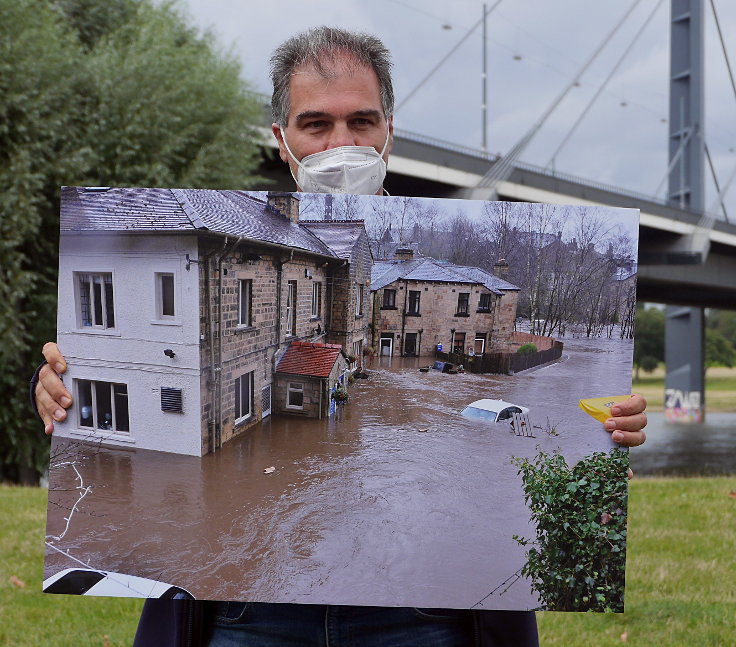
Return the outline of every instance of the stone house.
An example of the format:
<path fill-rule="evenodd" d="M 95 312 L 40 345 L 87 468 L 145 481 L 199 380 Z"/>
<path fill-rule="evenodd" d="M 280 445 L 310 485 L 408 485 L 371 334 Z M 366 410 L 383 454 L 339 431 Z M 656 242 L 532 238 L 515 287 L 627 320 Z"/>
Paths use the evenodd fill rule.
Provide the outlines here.
<path fill-rule="evenodd" d="M 322 416 L 322 410 L 313 406 L 306 378 L 304 397 L 309 406 L 298 411 L 295 378 L 291 388 L 277 377 L 277 368 L 287 353 L 309 352 L 308 347 L 293 342 L 353 348 L 365 342 L 368 316 L 356 317 L 358 282 L 370 273 L 370 256 L 360 252 L 365 234 L 361 222 L 342 227 L 340 237 L 318 227 L 299 223 L 297 196 L 287 193 L 253 194 L 240 191 L 87 188 L 65 187 L 62 192 L 59 278 L 58 343 L 68 359 L 67 385 L 76 401 L 67 421 L 58 425 L 59 436 L 200 456 L 217 448 L 273 413 Z M 346 376 L 345 354 L 339 354 L 327 376 L 304 376 L 325 381 L 328 391 Z"/>
<path fill-rule="evenodd" d="M 370 286 L 373 296 L 373 346 L 381 356 L 431 356 L 441 346 L 441 350 L 471 354 L 479 354 L 506 347 L 510 342 L 515 320 L 519 289 L 501 278 L 476 267 L 460 266 L 426 257 L 415 257 L 411 249 L 397 249 L 395 259 L 375 262 Z M 499 262 L 495 269 L 501 273 L 508 267 Z"/>
<path fill-rule="evenodd" d="M 347 366 L 347 356 L 341 345 L 304 342 L 292 342 L 277 365 L 275 380 L 275 396 L 277 408 L 290 414 L 321 419 L 334 413 L 335 403 L 333 396 L 337 388 L 337 384 L 343 381 Z"/>

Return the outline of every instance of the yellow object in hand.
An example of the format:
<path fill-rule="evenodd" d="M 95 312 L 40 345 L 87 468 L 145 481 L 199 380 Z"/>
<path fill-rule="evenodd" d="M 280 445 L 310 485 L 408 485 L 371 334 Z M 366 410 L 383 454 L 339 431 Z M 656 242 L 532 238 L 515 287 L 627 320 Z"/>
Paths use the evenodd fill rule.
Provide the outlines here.
<path fill-rule="evenodd" d="M 611 407 L 616 403 L 630 399 L 631 395 L 624 395 L 622 396 L 612 396 L 595 398 L 581 399 L 579 403 L 580 408 L 595 419 L 603 423 L 611 416 Z"/>

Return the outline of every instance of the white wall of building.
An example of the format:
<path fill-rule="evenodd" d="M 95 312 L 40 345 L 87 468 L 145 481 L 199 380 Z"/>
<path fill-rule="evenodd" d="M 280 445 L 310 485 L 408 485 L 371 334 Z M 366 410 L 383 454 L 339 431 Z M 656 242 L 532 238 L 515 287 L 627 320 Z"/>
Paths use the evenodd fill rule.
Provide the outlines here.
<path fill-rule="evenodd" d="M 127 384 L 129 407 L 130 431 L 124 434 L 101 430 L 92 433 L 79 425 L 79 407 L 70 408 L 67 422 L 57 425 L 60 436 L 102 438 L 106 443 L 194 455 L 201 455 L 198 273 L 196 263 L 187 270 L 186 254 L 197 260 L 197 245 L 195 236 L 143 234 L 93 234 L 63 233 L 60 241 L 59 304 L 57 323 L 57 341 L 68 362 L 65 384 L 77 396 L 75 389 L 79 379 Z M 80 326 L 78 273 L 112 274 L 115 325 L 111 328 Z M 157 314 L 156 273 L 174 275 L 174 316 L 162 318 Z M 162 412 L 160 387 L 182 388 L 183 394 L 183 413 Z M 174 358 L 166 357 L 164 350 L 173 350 Z"/>

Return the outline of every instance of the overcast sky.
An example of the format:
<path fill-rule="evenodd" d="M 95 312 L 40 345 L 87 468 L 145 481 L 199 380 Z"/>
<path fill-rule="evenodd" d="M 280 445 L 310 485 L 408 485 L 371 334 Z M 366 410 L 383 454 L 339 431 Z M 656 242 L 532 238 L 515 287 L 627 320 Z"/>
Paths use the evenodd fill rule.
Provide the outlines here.
<path fill-rule="evenodd" d="M 605 3 L 586 0 L 503 0 L 488 18 L 488 58 L 489 80 L 488 150 L 505 153 L 543 114 L 563 88 L 568 85 L 622 17 L 634 6 L 628 19 L 521 156 L 525 162 L 544 166 L 655 7 L 659 0 L 611 0 Z M 271 94 L 267 71 L 271 51 L 289 36 L 311 26 L 326 24 L 371 32 L 382 38 L 393 54 L 397 106 L 481 17 L 483 3 L 478 0 L 328 0 L 294 1 L 179 0 L 197 26 L 211 28 L 223 48 L 231 48 L 242 62 L 244 76 L 256 91 Z M 667 143 L 670 0 L 663 0 L 648 26 L 555 161 L 557 170 L 649 195 L 656 193 L 667 171 Z M 395 127 L 468 146 L 481 147 L 481 87 L 482 31 L 478 27 L 432 77 L 396 114 Z M 720 183 L 724 185 L 736 165 L 736 100 L 726 68 L 709 0 L 703 0 L 706 4 L 706 138 Z M 736 1 L 714 0 L 732 66 L 736 69 Z M 736 223 L 736 186 L 726 195 L 730 220 Z M 715 195 L 708 172 L 708 208 Z M 489 9 L 496 0 L 486 0 Z"/>

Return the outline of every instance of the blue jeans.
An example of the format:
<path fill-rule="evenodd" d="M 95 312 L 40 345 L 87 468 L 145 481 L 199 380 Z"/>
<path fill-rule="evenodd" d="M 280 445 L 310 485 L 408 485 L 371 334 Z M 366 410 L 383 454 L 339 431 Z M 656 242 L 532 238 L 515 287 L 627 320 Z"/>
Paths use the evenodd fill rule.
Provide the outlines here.
<path fill-rule="evenodd" d="M 213 635 L 209 647 L 469 647 L 475 643 L 475 624 L 472 611 L 463 610 L 365 607 L 228 602 L 219 602 Z"/>

